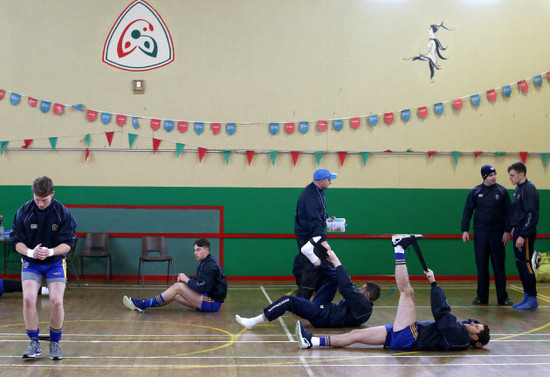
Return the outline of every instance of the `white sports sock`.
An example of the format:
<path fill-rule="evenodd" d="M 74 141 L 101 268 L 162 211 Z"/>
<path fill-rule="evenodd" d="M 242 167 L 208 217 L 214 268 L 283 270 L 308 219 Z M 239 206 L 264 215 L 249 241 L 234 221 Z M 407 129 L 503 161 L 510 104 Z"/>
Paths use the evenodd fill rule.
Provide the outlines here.
<path fill-rule="evenodd" d="M 46 287 L 41 287 L 41 294 L 44 295 L 49 295 L 49 289 Z"/>
<path fill-rule="evenodd" d="M 259 316 L 249 318 L 243 317 L 241 317 L 238 315 L 235 316 L 237 322 L 248 329 L 251 329 L 256 325 L 265 321 L 264 320 L 263 314 L 257 315 Z"/>
<path fill-rule="evenodd" d="M 312 264 L 317 265 L 320 260 L 315 254 L 314 251 L 314 246 L 309 240 L 301 249 L 302 254 L 305 255 Z M 313 239 L 316 243 L 317 242 L 322 238 L 319 236 L 313 237 Z"/>
<path fill-rule="evenodd" d="M 312 347 L 319 347 L 320 345 L 320 338 L 318 337 L 312 337 L 311 340 Z"/>
<path fill-rule="evenodd" d="M 401 245 L 398 245 L 394 247 L 395 254 L 400 253 L 404 254 L 405 250 L 404 249 Z"/>

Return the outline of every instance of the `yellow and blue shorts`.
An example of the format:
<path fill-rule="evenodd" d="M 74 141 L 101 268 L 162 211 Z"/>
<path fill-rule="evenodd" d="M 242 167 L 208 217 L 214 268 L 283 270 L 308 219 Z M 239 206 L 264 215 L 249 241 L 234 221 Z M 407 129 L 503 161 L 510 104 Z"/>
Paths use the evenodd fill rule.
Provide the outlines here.
<path fill-rule="evenodd" d="M 385 325 L 387 333 L 386 340 L 384 346 L 385 348 L 389 348 L 397 350 L 401 350 L 405 351 L 410 350 L 413 344 L 418 337 L 418 329 L 416 322 L 411 324 L 407 327 L 403 329 L 396 332 L 393 331 L 393 325 Z"/>
<path fill-rule="evenodd" d="M 217 312 L 220 310 L 221 306 L 221 302 L 216 301 L 206 294 L 203 295 L 203 300 L 201 305 L 201 309 L 196 309 L 201 312 Z"/>

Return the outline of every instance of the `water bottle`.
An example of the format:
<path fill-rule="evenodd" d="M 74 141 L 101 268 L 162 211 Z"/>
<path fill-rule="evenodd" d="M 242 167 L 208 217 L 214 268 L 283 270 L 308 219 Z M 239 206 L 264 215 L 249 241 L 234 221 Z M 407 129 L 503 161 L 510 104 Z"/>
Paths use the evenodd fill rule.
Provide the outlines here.
<path fill-rule="evenodd" d="M 1 222 L 0 220 L 0 241 L 4 241 L 5 237 L 5 234 L 4 227 Z"/>

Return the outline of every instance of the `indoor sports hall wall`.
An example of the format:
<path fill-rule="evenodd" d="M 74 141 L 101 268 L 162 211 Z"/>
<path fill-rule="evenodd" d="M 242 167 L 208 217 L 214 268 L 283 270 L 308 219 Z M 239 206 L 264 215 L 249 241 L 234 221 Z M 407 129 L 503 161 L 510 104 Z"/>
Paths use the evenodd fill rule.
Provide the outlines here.
<path fill-rule="evenodd" d="M 541 197 L 540 234 L 550 234 L 546 205 L 550 183 L 546 166 L 549 149 L 550 51 L 545 47 L 550 27 L 545 19 L 550 3 L 544 0 L 529 1 L 529 8 L 517 1 L 426 0 L 262 1 L 149 1 L 143 4 L 155 10 L 168 30 L 173 44 L 173 61 L 160 68 L 143 71 L 120 70 L 102 61 L 104 46 L 119 17 L 136 2 L 98 0 L 87 2 L 25 0 L 0 4 L 0 33 L 5 36 L 0 57 L 0 88 L 5 92 L 0 104 L 0 209 L 8 228 L 17 208 L 31 197 L 29 185 L 37 175 L 50 175 L 57 186 L 56 197 L 66 204 L 112 205 L 224 206 L 223 259 L 227 273 L 234 276 L 288 276 L 294 254 L 293 217 L 296 199 L 318 165 L 339 173 L 327 195 L 329 214 L 347 218 L 349 236 L 417 232 L 436 235 L 458 235 L 462 208 L 468 189 L 481 182 L 480 167 L 488 162 L 498 168 L 498 181 L 512 191 L 505 168 L 525 151 L 529 177 L 538 186 Z M 333 243 L 356 276 L 392 274 L 391 256 L 384 254 L 388 240 L 336 238 Z M 427 257 L 443 275 L 474 275 L 473 245 L 451 240 L 425 240 Z M 137 267 L 137 251 L 122 247 L 113 265 L 115 275 L 132 275 Z M 429 62 L 415 58 L 427 54 L 431 37 L 439 39 L 443 48 L 431 83 Z M 132 81 L 145 81 L 145 94 L 133 94 Z M 192 254 L 180 269 L 194 270 Z M 549 247 L 546 239 L 540 239 L 537 248 L 545 252 Z M 128 118 L 122 127 L 115 122 L 120 113 Z M 509 249 L 508 272 L 516 273 Z M 225 131 L 227 123 L 235 123 L 234 135 Z M 91 266 L 92 273 L 102 274 L 103 265 Z M 200 136 L 194 130 L 195 123 L 205 124 Z M 54 104 L 65 105 L 59 116 L 54 113 Z M 96 121 L 88 120 L 89 110 L 99 113 Z M 278 133 L 270 133 L 270 123 L 279 123 Z M 186 132 L 177 129 L 178 122 L 188 122 Z M 214 134 L 211 123 L 220 123 L 221 132 Z M 452 102 L 461 98 L 463 107 L 457 111 Z M 285 123 L 294 123 L 294 132 L 285 132 Z M 299 131 L 299 122 L 307 122 L 308 132 Z M 402 110 L 410 110 L 410 120 L 402 120 Z M 159 130 L 153 131 L 152 119 L 160 120 Z M 40 109 L 43 102 L 52 104 L 46 113 Z M 174 129 L 168 133 L 166 121 L 174 121 Z M 327 130 L 319 130 L 319 121 L 327 121 Z M 432 36 L 428 28 L 443 23 Z M 104 125 L 102 114 L 113 117 Z M 391 125 L 384 114 L 393 114 Z M 418 115 L 426 106 L 426 118 Z M 37 99 L 36 108 L 28 102 Z"/>

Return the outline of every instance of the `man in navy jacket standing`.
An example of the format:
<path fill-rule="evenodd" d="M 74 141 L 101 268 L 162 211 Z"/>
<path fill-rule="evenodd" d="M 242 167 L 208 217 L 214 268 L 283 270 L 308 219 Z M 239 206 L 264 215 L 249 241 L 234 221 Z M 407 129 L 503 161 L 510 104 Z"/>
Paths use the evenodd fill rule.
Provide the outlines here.
<path fill-rule="evenodd" d="M 429 270 L 425 273 L 431 285 L 431 307 L 434 321 L 417 321 L 414 298 L 415 294 L 410 282 L 404 254 L 405 249 L 410 245 L 413 237 L 419 239 L 422 235 L 393 235 L 392 240 L 395 253 L 395 279 L 400 295 L 396 316 L 392 325 L 380 326 L 355 330 L 344 334 L 324 337 L 315 337 L 298 321 L 296 327 L 296 333 L 299 343 L 299 348 L 324 347 L 344 347 L 356 343 L 371 345 L 382 345 L 387 348 L 407 351 L 424 350 L 457 351 L 466 350 L 470 348 L 482 348 L 490 339 L 489 328 L 476 320 L 470 319 L 460 322 L 452 313 L 443 291 L 436 283 L 433 272 Z"/>
<path fill-rule="evenodd" d="M 473 213 L 475 235 L 474 242 L 475 258 L 477 269 L 477 296 L 472 301 L 474 305 L 483 305 L 488 304 L 490 279 L 489 274 L 489 259 L 491 262 L 495 278 L 495 283 L 498 304 L 509 306 L 514 305 L 508 297 L 506 289 L 505 254 L 505 247 L 509 240 L 511 228 L 509 220 L 511 205 L 510 197 L 504 186 L 496 183 L 497 175 L 495 168 L 489 165 L 484 165 L 481 169 L 483 182 L 472 189 L 468 195 L 464 208 L 461 226 L 463 243 L 470 239 L 469 231 L 470 221 Z"/>
<path fill-rule="evenodd" d="M 309 300 L 315 291 L 322 285 L 321 274 L 311 261 L 303 255 L 301 251 L 303 247 L 315 237 L 315 243 L 327 250 L 331 249 L 326 239 L 325 233 L 326 221 L 328 218 L 324 191 L 328 189 L 332 182 L 338 175 L 325 169 L 317 169 L 314 173 L 312 182 L 304 188 L 298 200 L 295 215 L 295 231 L 299 252 L 294 261 L 293 274 L 299 287 L 296 296 L 304 298 Z"/>

